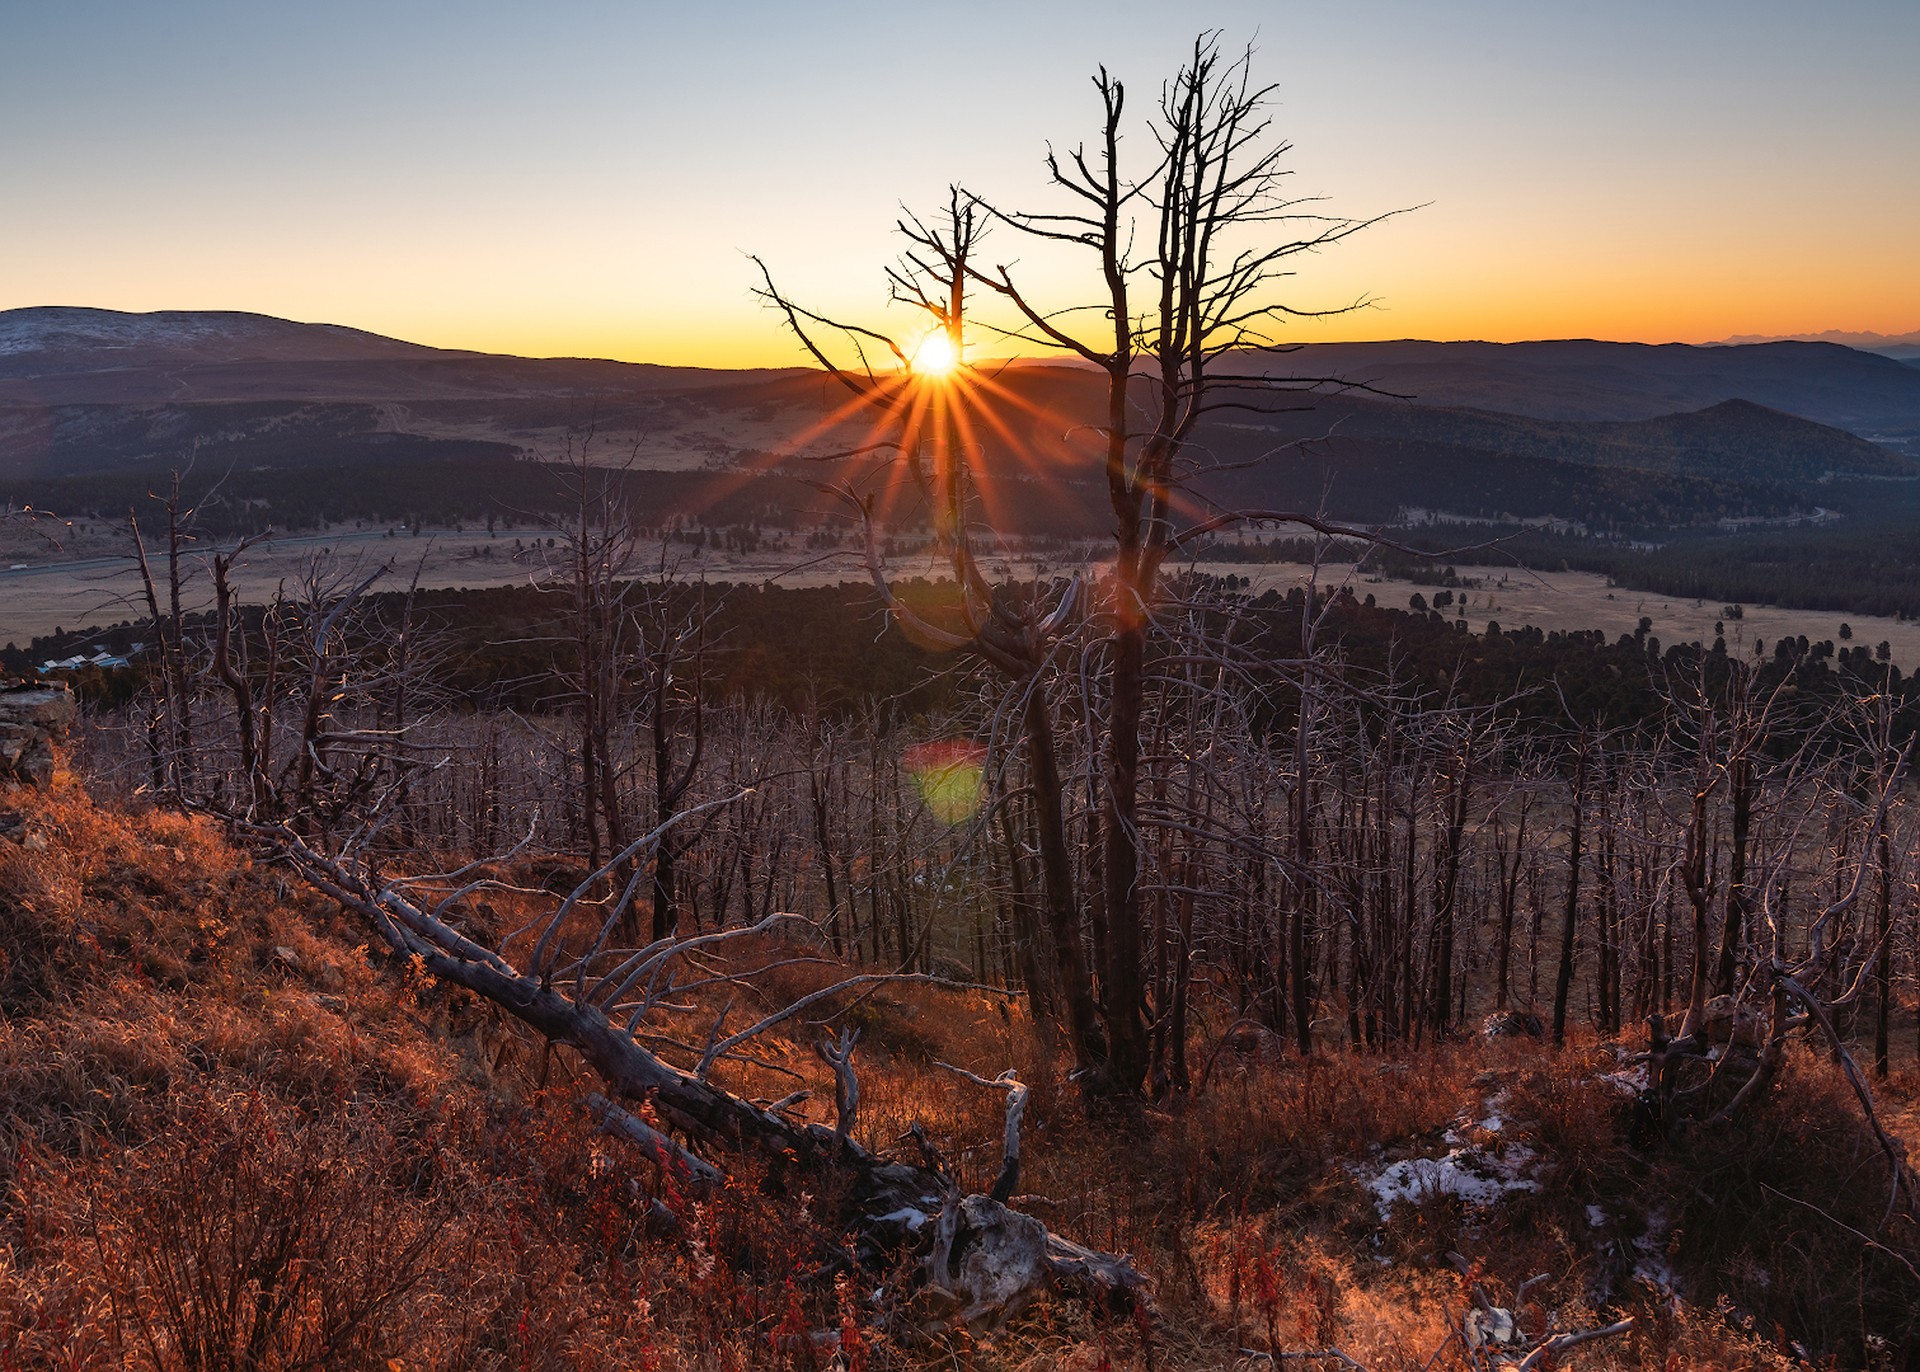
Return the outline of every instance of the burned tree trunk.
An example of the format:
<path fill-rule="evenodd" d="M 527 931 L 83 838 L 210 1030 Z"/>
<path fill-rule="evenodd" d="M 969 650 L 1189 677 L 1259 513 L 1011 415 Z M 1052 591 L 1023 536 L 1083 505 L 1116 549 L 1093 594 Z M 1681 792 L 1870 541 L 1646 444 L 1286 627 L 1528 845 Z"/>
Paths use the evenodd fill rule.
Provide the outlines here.
<path fill-rule="evenodd" d="M 1436 866 L 1433 915 L 1434 923 L 1434 967 L 1435 993 L 1431 1010 L 1431 1028 L 1436 1038 L 1445 1037 L 1450 1023 L 1453 997 L 1453 966 L 1455 959 L 1455 914 L 1462 858 L 1463 837 L 1469 805 L 1473 759 L 1470 744 L 1463 747 L 1457 761 L 1457 770 L 1450 769 L 1444 776 L 1445 784 L 1440 795 L 1445 826 L 1441 835 L 1441 849 Z"/>
<path fill-rule="evenodd" d="M 1583 729 L 1578 740 L 1571 804 L 1571 820 L 1569 838 L 1569 870 L 1564 904 L 1552 1026 L 1552 1041 L 1556 1048 L 1564 1046 L 1567 1015 L 1573 974 L 1583 849 L 1583 827 L 1589 745 L 1586 733 Z"/>

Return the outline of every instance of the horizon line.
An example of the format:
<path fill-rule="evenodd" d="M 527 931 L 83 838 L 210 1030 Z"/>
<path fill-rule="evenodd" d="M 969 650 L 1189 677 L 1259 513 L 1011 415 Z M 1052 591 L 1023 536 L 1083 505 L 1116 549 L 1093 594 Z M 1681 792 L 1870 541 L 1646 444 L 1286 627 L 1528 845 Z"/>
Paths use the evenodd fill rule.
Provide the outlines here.
<path fill-rule="evenodd" d="M 410 347 L 457 356 L 553 362 L 599 362 L 668 369 L 725 372 L 813 372 L 821 369 L 805 362 L 727 366 L 572 352 L 542 353 L 498 351 L 428 343 L 333 320 L 304 320 L 259 310 L 201 307 L 124 310 L 106 306 L 41 303 L 0 308 L 0 321 L 12 315 L 39 312 L 91 313 L 137 319 L 166 315 L 234 316 L 308 328 L 336 330 Z M 1636 347 L 1747 347 L 1786 342 L 1823 343 L 1868 353 L 1875 350 L 1863 340 L 1898 346 L 1920 347 L 1920 328 L 1898 334 L 1833 328 L 1781 334 L 1733 334 L 1709 340 L 1605 338 L 1584 334 L 1515 338 L 1402 336 L 1329 340 L 1305 340 L 1244 349 L 1245 353 L 1271 352 L 1278 356 L 1313 347 L 1359 347 L 1410 344 L 1507 347 L 1564 343 L 1583 343 Z M 968 365 L 1085 365 L 1068 353 L 1057 351 L 980 356 Z"/>

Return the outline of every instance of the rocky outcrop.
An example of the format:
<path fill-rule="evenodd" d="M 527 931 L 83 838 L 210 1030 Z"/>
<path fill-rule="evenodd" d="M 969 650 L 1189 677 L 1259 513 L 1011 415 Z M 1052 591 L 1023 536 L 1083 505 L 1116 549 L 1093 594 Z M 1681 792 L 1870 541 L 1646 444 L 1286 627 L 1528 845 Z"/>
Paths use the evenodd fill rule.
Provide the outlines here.
<path fill-rule="evenodd" d="M 79 713 L 72 692 L 64 686 L 35 683 L 26 683 L 0 689 L 0 782 L 17 781 L 41 788 L 50 783 L 54 768 L 53 742 L 64 737 Z"/>
<path fill-rule="evenodd" d="M 1537 1015 L 1513 1010 L 1503 1010 L 1490 1015 L 1483 1021 L 1482 1034 L 1489 1039 L 1513 1037 L 1542 1038 L 1544 1033 L 1544 1026 Z"/>

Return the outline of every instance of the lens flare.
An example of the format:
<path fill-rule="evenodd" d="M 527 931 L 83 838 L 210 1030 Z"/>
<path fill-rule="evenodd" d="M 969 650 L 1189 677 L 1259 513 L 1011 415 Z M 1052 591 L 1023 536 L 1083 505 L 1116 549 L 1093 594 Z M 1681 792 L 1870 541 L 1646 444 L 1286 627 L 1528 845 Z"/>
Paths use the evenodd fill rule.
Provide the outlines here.
<path fill-rule="evenodd" d="M 912 746 L 903 754 L 903 764 L 931 815 L 941 823 L 955 825 L 971 817 L 979 809 L 984 771 L 985 750 L 978 745 L 961 740 L 945 740 Z"/>

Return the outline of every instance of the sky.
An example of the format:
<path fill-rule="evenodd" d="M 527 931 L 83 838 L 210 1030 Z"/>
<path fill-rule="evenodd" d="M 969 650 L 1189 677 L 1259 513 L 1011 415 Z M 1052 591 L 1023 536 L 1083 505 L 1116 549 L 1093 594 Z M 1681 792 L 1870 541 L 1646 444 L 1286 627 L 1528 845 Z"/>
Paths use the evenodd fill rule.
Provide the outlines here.
<path fill-rule="evenodd" d="M 1203 28 L 1253 50 L 1255 75 L 1274 85 L 1274 129 L 1292 144 L 1293 190 L 1347 216 L 1419 207 L 1302 261 L 1285 301 L 1316 310 L 1367 299 L 1367 308 L 1297 326 L 1289 339 L 1582 337 L 1683 342 L 1840 329 L 1898 334 L 1920 327 L 1920 4 L 1912 0 L 1607 0 L 1350 0 L 1346 3 L 981 0 L 962 6 L 843 3 L 345 0 L 168 0 L 0 0 L 0 308 L 57 304 L 131 310 L 236 309 L 353 326 L 437 346 L 711 366 L 791 365 L 804 359 L 751 292 L 759 253 L 787 291 L 827 312 L 881 321 L 898 213 L 935 208 L 955 181 L 1003 205 L 1049 209 L 1041 156 L 1094 135 L 1098 108 L 1088 76 L 1104 63 L 1145 107 Z M 1070 265 L 1033 260 L 1061 301 L 1097 293 Z M 1019 265 L 1027 249 L 1002 235 L 988 254 Z"/>

